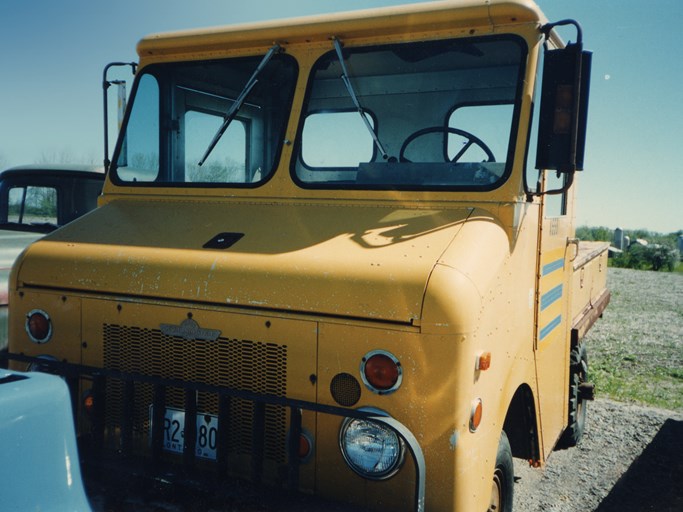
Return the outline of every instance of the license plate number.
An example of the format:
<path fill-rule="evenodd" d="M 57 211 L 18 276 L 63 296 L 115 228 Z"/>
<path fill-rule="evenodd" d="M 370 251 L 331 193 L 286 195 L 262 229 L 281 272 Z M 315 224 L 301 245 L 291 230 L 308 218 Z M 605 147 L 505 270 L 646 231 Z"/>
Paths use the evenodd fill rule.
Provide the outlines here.
<path fill-rule="evenodd" d="M 197 413 L 196 420 L 196 432 L 195 457 L 212 460 L 216 459 L 218 420 L 217 416 L 201 413 Z M 182 409 L 166 408 L 165 411 L 163 427 L 163 439 L 162 443 L 164 451 L 182 454 L 183 452 L 185 429 L 185 413 Z M 153 417 L 153 413 L 152 406 L 150 406 L 150 424 Z"/>

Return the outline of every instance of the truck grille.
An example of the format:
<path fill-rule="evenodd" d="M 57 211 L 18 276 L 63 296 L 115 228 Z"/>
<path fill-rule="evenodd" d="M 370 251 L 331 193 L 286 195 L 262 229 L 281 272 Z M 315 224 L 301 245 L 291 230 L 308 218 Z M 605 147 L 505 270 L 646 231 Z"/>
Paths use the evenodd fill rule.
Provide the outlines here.
<path fill-rule="evenodd" d="M 263 394 L 285 397 L 287 380 L 287 345 L 281 345 L 220 337 L 217 341 L 188 340 L 181 337 L 165 335 L 160 330 L 128 326 L 105 324 L 103 328 L 104 338 L 104 368 L 163 378 L 204 383 Z M 234 398 L 231 405 L 229 427 L 229 451 L 231 455 L 249 455 L 252 451 L 252 436 L 253 402 Z M 282 465 L 286 460 L 286 408 L 267 404 L 265 416 L 264 458 Z M 151 384 L 139 383 L 135 386 L 133 410 L 133 434 L 140 450 L 149 445 L 144 441 L 150 434 L 150 407 L 153 401 L 153 389 Z M 107 388 L 105 420 L 109 438 L 122 427 L 122 403 L 124 399 L 123 384 L 113 380 Z M 197 413 L 218 415 L 218 396 L 197 391 Z M 184 391 L 179 388 L 169 388 L 166 393 L 166 407 L 183 409 L 185 405 Z"/>

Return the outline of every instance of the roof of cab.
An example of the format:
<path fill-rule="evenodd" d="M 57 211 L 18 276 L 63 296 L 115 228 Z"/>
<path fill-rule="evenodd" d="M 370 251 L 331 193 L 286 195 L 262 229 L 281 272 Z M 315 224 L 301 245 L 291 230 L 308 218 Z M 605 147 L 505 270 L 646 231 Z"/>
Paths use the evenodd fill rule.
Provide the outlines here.
<path fill-rule="evenodd" d="M 546 18 L 532 0 L 444 0 L 440 1 L 286 19 L 148 35 L 138 43 L 137 51 L 142 59 L 189 53 L 225 50 L 227 44 L 232 49 L 266 46 L 270 46 L 275 42 L 290 44 L 328 40 L 332 36 L 348 38 L 406 33 L 407 26 L 411 33 L 439 30 L 487 26 L 492 29 L 497 25 L 523 23 L 546 23 Z"/>
<path fill-rule="evenodd" d="M 63 175 L 74 175 L 92 177 L 104 179 L 104 170 L 102 166 L 91 165 L 63 164 L 32 164 L 13 167 L 0 171 L 0 178 L 4 177 L 30 174 Z"/>

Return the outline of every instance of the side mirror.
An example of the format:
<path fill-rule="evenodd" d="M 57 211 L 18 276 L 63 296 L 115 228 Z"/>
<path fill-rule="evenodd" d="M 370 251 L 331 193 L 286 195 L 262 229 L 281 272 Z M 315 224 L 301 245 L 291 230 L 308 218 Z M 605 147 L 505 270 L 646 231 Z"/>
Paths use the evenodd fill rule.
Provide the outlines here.
<path fill-rule="evenodd" d="M 110 164 L 109 155 L 109 134 L 108 105 L 108 90 L 111 85 L 116 85 L 118 90 L 118 127 L 120 131 L 126 107 L 126 85 L 125 81 L 119 80 L 108 80 L 108 71 L 113 67 L 126 67 L 130 66 L 134 76 L 137 68 L 137 63 L 133 62 L 128 63 L 122 62 L 113 62 L 105 66 L 103 73 L 103 79 L 102 83 L 103 91 L 103 110 L 104 132 L 104 168 L 107 173 Z"/>
<path fill-rule="evenodd" d="M 577 43 L 567 45 L 564 49 L 545 50 L 538 139 L 536 161 L 536 168 L 555 170 L 562 172 L 572 172 L 583 169 L 592 53 L 583 50 L 580 27 L 573 21 L 564 21 L 547 25 L 543 29 L 547 37 L 554 26 L 562 24 L 575 24 L 579 34 Z"/>

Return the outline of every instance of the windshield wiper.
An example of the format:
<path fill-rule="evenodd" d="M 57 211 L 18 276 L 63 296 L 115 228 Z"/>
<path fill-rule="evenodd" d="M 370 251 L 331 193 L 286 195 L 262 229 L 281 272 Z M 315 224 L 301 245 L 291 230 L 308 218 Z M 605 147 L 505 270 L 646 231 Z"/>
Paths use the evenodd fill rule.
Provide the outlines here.
<path fill-rule="evenodd" d="M 342 79 L 350 96 L 374 142 L 376 146 L 385 160 L 388 159 L 388 155 L 384 149 L 378 137 L 373 128 L 370 124 L 361 106 L 349 77 L 348 71 L 346 67 L 342 51 L 342 47 L 339 39 L 335 37 L 333 40 L 334 45 L 342 71 L 341 79 Z"/>
<path fill-rule="evenodd" d="M 200 161 L 197 165 L 202 166 L 234 118 L 253 88 L 257 84 L 259 75 L 264 68 L 271 59 L 275 53 L 280 52 L 281 46 L 276 43 L 269 50 L 263 58 L 245 85 L 242 91 L 224 117 L 224 121 L 212 140 Z"/>

